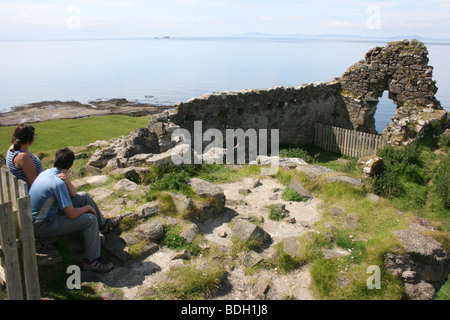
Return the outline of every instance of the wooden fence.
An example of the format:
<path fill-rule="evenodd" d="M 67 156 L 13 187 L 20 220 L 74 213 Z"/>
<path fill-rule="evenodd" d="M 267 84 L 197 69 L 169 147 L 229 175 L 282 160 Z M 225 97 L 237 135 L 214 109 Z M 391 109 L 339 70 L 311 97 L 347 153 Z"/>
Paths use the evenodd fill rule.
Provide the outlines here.
<path fill-rule="evenodd" d="M 0 193 L 0 301 L 2 298 L 1 285 L 6 286 L 6 292 L 8 300 L 36 300 L 40 299 L 40 293 L 35 243 L 31 212 L 31 203 L 26 184 L 8 172 L 5 168 L 1 168 L 0 181 L 1 192 Z"/>
<path fill-rule="evenodd" d="M 378 150 L 384 147 L 386 143 L 384 137 L 380 135 L 366 133 L 322 124 L 316 124 L 315 129 L 315 144 L 320 147 L 328 151 L 356 158 L 368 156 L 376 154 Z"/>

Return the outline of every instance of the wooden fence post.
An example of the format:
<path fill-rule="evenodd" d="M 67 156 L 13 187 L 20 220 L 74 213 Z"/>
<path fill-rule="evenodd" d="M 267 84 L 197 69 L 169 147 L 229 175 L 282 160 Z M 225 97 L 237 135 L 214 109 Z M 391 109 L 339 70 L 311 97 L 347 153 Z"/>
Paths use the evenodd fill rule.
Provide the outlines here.
<path fill-rule="evenodd" d="M 3 259 L 8 297 L 11 300 L 22 300 L 23 296 L 20 267 L 16 239 L 15 226 L 12 203 L 8 202 L 0 205 L 0 229 L 2 249 L 4 258 Z"/>
<path fill-rule="evenodd" d="M 5 169 L 1 167 L 0 178 L 0 277 L 0 284 L 4 283 L 6 287 L 7 298 L 11 300 L 40 300 L 40 291 L 34 233 L 31 211 L 31 202 L 26 183 L 12 175 Z M 0 293 L 0 300 L 2 299 L 1 292 Z M 18 237 L 16 234 L 17 229 Z"/>
<path fill-rule="evenodd" d="M 31 213 L 31 203 L 30 196 L 28 195 L 25 197 L 18 199 L 18 221 L 20 233 L 20 239 L 22 246 L 22 257 L 24 269 L 24 279 L 27 297 L 28 300 L 40 300 L 40 293 L 38 272 L 36 254 L 34 232 Z"/>

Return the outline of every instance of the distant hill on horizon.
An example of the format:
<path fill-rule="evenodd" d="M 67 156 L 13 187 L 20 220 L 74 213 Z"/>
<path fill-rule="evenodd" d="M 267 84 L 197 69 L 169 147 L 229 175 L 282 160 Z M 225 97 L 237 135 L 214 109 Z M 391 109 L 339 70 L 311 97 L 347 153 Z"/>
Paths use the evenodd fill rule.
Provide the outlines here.
<path fill-rule="evenodd" d="M 446 38 L 437 38 L 425 37 L 417 35 L 399 35 L 386 37 L 374 36 L 365 36 L 350 34 L 330 34 L 308 35 L 299 33 L 291 34 L 277 34 L 269 33 L 251 32 L 240 34 L 236 34 L 233 36 L 240 37 L 285 37 L 294 38 L 317 39 L 346 39 L 363 40 L 367 40 L 400 41 L 406 39 L 416 39 L 420 41 L 439 41 L 450 42 L 450 39 Z"/>

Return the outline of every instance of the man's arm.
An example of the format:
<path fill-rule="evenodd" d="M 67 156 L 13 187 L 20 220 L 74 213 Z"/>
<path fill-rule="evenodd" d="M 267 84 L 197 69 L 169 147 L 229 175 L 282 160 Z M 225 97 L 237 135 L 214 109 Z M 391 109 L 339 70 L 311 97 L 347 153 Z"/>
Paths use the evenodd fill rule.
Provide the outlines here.
<path fill-rule="evenodd" d="M 72 220 L 73 220 L 77 218 L 83 214 L 87 213 L 91 213 L 95 215 L 95 210 L 90 206 L 86 206 L 78 208 L 74 208 L 73 206 L 69 206 L 65 208 L 64 207 L 63 212 Z"/>

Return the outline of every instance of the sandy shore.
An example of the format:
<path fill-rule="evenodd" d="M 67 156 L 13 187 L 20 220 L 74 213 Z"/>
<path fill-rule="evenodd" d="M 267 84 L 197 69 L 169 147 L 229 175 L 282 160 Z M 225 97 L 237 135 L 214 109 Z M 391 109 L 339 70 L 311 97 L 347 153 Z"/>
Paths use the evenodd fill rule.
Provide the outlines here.
<path fill-rule="evenodd" d="M 172 108 L 169 106 L 160 106 L 141 103 L 131 102 L 125 99 L 113 99 L 105 101 L 95 101 L 85 104 L 75 101 L 62 102 L 60 101 L 45 101 L 13 108 L 13 110 L 5 113 L 0 113 L 0 126 L 14 126 L 21 122 L 33 123 L 57 119 L 69 119 L 82 118 L 86 117 L 116 114 L 134 116 L 142 116 L 160 113 L 164 110 Z"/>

